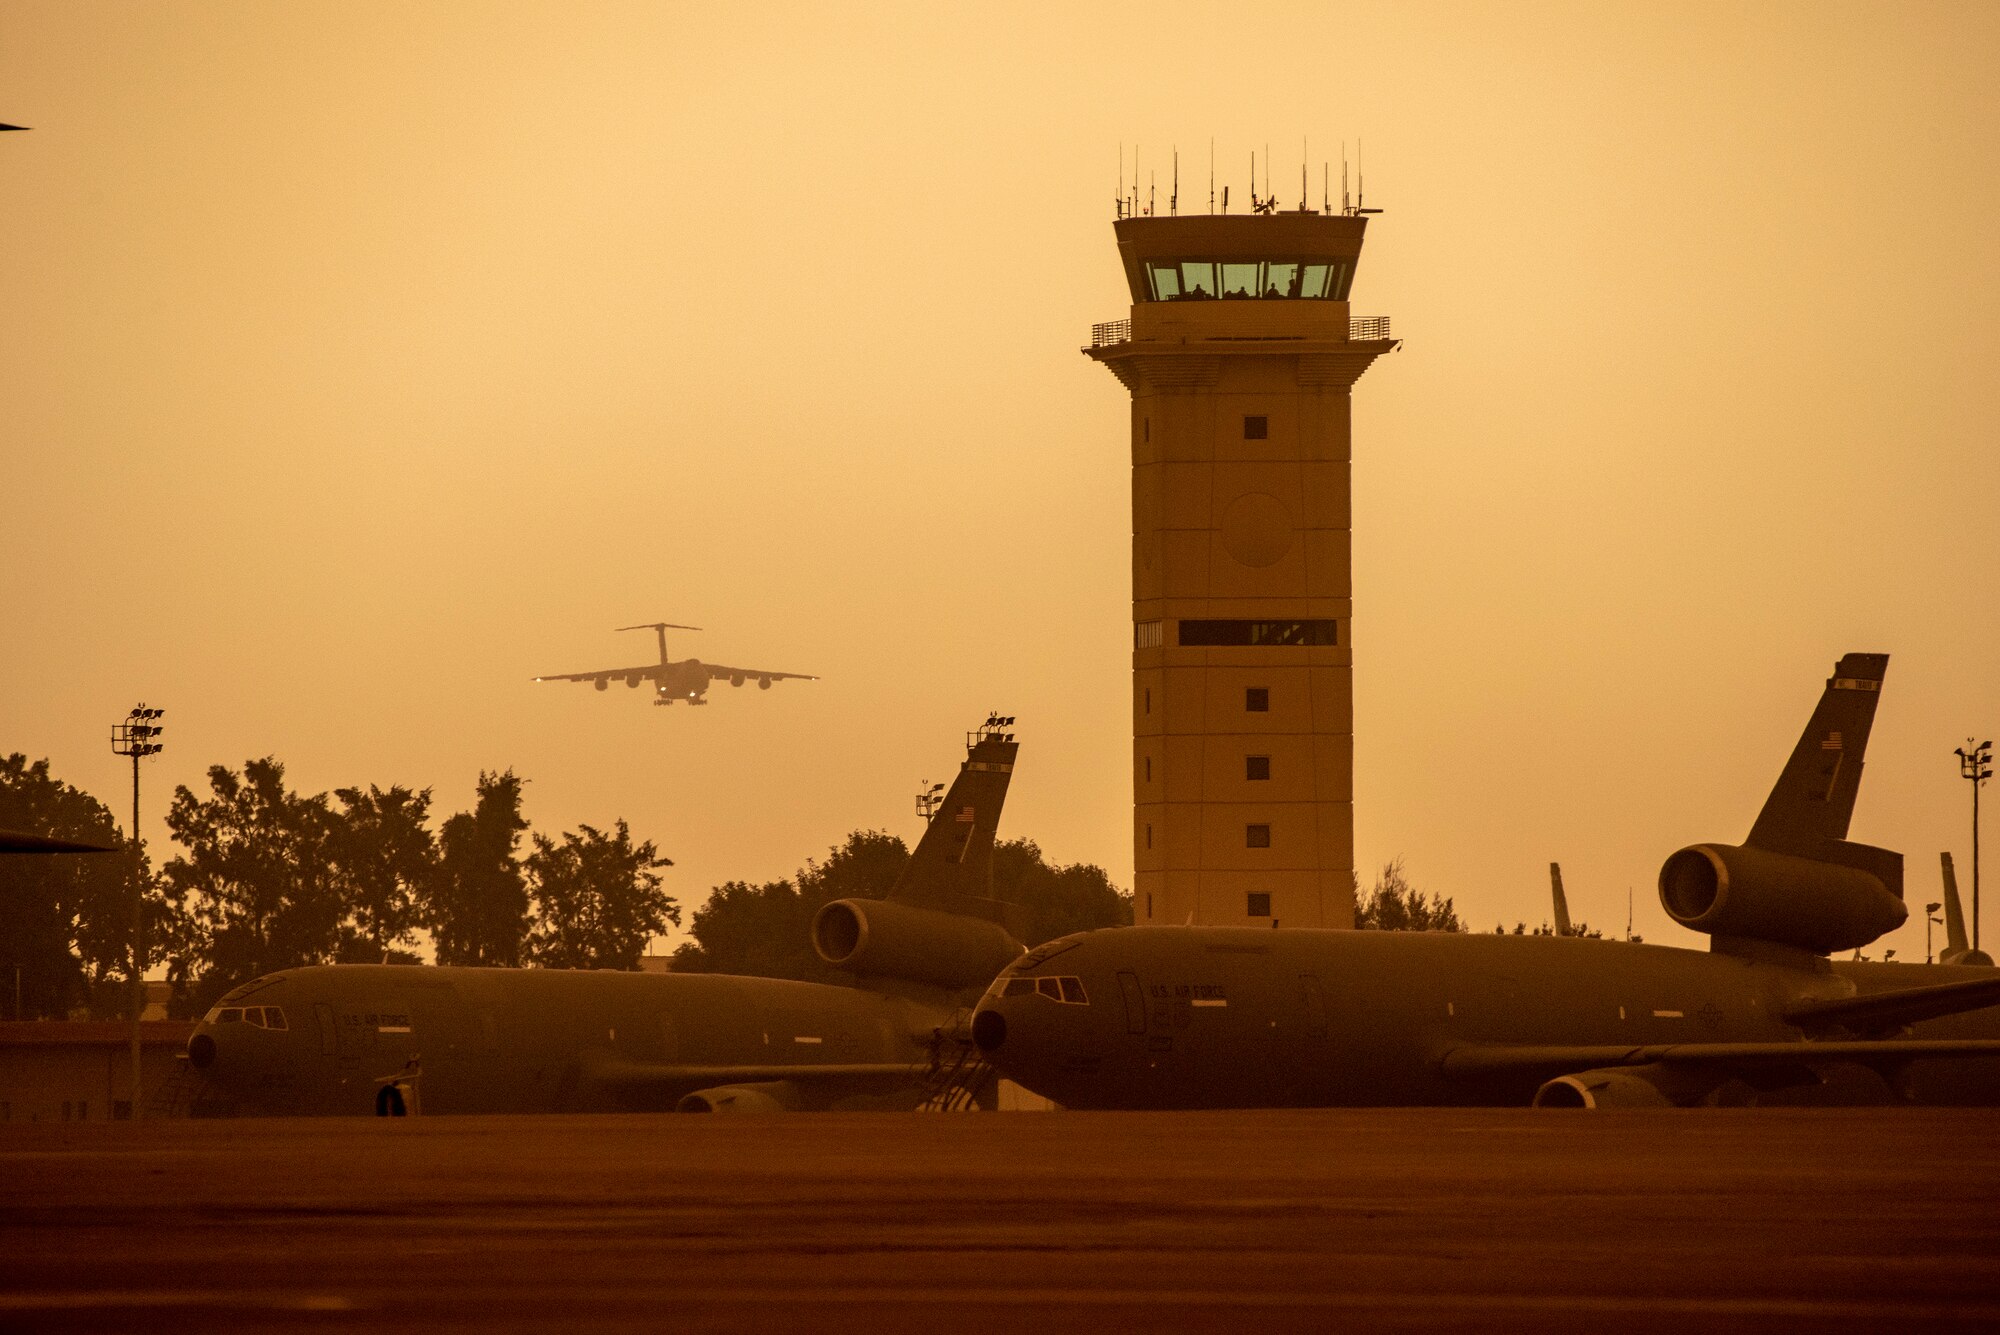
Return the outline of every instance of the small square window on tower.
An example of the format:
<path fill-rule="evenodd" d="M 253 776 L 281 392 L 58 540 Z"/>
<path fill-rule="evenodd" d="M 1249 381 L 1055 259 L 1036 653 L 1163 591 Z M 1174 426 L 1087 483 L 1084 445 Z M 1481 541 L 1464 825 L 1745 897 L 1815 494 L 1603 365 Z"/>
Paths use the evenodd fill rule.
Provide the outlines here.
<path fill-rule="evenodd" d="M 1246 415 L 1243 420 L 1243 438 L 1247 440 L 1262 440 L 1268 438 L 1268 417 L 1261 415 L 1250 416 Z"/>
<path fill-rule="evenodd" d="M 1269 918 L 1271 914 L 1271 897 L 1269 892 L 1247 892 L 1247 916 L 1255 918 Z"/>
<path fill-rule="evenodd" d="M 1246 828 L 1246 847 L 1253 848 L 1269 848 L 1271 844 L 1271 827 L 1267 824 L 1248 824 Z"/>
<path fill-rule="evenodd" d="M 1262 781 L 1269 780 L 1271 771 L 1270 757 L 1258 755 L 1246 756 L 1246 781 Z"/>
<path fill-rule="evenodd" d="M 1253 687 L 1246 688 L 1245 699 L 1245 712 L 1269 712 L 1269 688 Z"/>

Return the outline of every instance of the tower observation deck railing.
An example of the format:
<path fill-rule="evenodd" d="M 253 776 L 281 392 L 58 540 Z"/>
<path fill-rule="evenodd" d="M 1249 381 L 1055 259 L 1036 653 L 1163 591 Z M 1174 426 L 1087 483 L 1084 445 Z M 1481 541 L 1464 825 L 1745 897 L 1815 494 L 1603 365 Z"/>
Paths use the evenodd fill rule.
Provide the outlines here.
<path fill-rule="evenodd" d="M 1128 319 L 1092 324 L 1089 348 L 1094 349 L 1114 346 L 1132 341 L 1132 321 Z M 1391 317 L 1355 317 L 1350 319 L 1348 336 L 1350 341 L 1368 341 L 1387 340 L 1391 338 Z"/>

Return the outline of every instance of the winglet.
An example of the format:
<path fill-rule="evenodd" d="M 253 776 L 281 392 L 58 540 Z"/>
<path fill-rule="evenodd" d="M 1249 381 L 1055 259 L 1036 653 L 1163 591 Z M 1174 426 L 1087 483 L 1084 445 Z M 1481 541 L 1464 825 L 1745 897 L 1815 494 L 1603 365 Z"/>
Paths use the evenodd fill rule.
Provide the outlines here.
<path fill-rule="evenodd" d="M 1551 861 L 1550 866 L 1554 916 L 1554 924 L 1556 935 L 1566 937 L 1574 934 L 1567 904 L 1559 863 Z"/>

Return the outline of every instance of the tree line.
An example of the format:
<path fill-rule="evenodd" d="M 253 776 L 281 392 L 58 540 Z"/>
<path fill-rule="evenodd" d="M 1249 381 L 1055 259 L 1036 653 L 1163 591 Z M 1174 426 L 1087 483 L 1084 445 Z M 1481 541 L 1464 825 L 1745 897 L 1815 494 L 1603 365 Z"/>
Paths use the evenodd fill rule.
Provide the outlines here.
<path fill-rule="evenodd" d="M 292 790 L 274 757 L 209 768 L 205 793 L 177 786 L 166 819 L 177 853 L 157 869 L 143 846 L 136 858 L 105 805 L 17 753 L 0 762 L 0 826 L 116 846 L 113 855 L 0 858 L 0 966 L 8 1013 L 21 1018 L 122 1014 L 134 874 L 145 889 L 147 957 L 172 983 L 174 1014 L 199 1014 L 233 985 L 272 970 L 322 963 L 416 963 L 419 935 L 429 939 L 437 964 L 631 969 L 649 940 L 681 921 L 680 905 L 664 890 L 659 870 L 673 865 L 650 841 L 635 841 L 623 819 L 606 830 L 585 823 L 554 838 L 532 830 L 520 811 L 525 781 L 511 771 L 480 773 L 472 809 L 447 816 L 432 830 L 432 790 L 369 785 L 310 795 Z"/>

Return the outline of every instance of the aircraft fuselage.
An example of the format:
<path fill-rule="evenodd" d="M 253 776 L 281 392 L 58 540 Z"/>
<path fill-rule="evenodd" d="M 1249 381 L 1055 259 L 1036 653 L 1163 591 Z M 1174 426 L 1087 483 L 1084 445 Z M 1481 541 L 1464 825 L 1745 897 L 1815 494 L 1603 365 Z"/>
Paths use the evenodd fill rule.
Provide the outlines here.
<path fill-rule="evenodd" d="M 973 1027 L 988 1060 L 1001 1074 L 1067 1107 L 1149 1109 L 1420 1105 L 1527 1105 L 1542 1082 L 1575 1071 L 1574 1061 L 1538 1071 L 1472 1074 L 1449 1071 L 1445 1057 L 1454 1048 L 1496 1044 L 1637 1047 L 1656 1044 L 1793 1042 L 1803 1035 L 1782 1013 L 1799 1002 L 1992 976 L 1984 971 L 1912 964 L 1792 967 L 1726 954 L 1596 939 L 1439 933 L 1139 926 L 1082 934 L 1036 949 L 1002 974 L 981 1002 Z M 1907 1093 L 1922 1102 L 2000 1103 L 2000 1059 L 1911 1062 Z M 1989 1010 L 1920 1023 L 1913 1037 L 2000 1039 L 2000 1020 Z M 1065 1001 L 1061 982 L 1038 990 L 1013 979 L 1076 979 L 1083 1002 Z"/>
<path fill-rule="evenodd" d="M 684 1095 L 715 1086 L 783 1080 L 802 1108 L 914 1106 L 922 1097 L 921 1080 L 933 1028 L 946 1020 L 949 1009 L 851 987 L 722 975 L 405 966 L 315 966 L 283 971 L 234 990 L 198 1027 L 189 1045 L 214 1096 L 241 1113 L 277 1115 L 370 1114 L 382 1083 L 415 1071 L 425 1114 L 646 1110 L 671 1110 Z M 887 1067 L 851 1077 L 812 1074 L 811 1067 Z"/>

